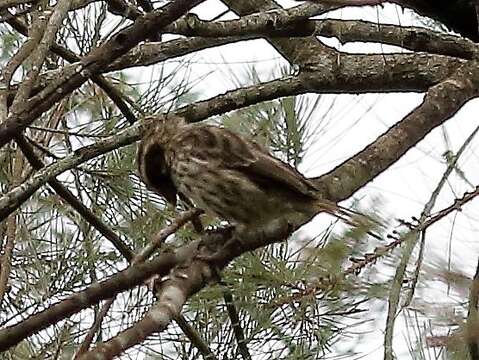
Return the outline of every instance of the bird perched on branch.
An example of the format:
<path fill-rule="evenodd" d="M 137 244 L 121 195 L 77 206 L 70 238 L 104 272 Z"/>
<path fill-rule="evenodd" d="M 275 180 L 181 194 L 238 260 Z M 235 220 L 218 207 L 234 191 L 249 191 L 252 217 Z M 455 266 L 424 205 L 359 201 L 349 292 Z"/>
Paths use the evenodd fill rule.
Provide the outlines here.
<path fill-rule="evenodd" d="M 352 212 L 318 196 L 318 190 L 313 183 L 291 166 L 272 156 L 261 146 L 225 128 L 203 124 L 187 124 L 183 118 L 176 116 L 149 118 L 146 132 L 139 146 L 137 159 L 140 176 L 148 188 L 163 196 L 169 203 L 176 205 L 178 195 L 185 197 L 205 212 L 219 217 L 238 227 L 262 226 L 278 218 L 287 218 L 299 214 L 311 217 L 319 212 L 326 212 L 341 218 L 349 218 Z"/>

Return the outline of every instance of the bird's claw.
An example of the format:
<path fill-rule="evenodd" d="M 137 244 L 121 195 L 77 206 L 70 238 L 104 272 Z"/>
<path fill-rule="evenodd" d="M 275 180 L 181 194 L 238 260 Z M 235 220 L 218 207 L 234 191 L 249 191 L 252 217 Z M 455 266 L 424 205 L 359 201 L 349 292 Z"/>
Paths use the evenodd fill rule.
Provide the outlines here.
<path fill-rule="evenodd" d="M 214 252 L 215 253 L 205 254 L 197 254 L 194 259 L 205 262 L 209 264 L 216 265 L 224 261 L 225 255 L 223 249 L 218 250 Z"/>

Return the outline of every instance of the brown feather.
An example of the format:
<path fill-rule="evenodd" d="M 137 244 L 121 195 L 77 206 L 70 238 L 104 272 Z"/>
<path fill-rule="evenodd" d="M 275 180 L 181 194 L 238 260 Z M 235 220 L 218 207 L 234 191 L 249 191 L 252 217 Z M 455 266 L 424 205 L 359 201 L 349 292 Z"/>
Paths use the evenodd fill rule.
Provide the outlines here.
<path fill-rule="evenodd" d="M 201 140 L 201 133 L 213 133 L 217 137 L 216 142 L 221 141 L 223 145 L 229 144 L 226 146 L 221 146 L 222 156 L 217 158 L 223 162 L 219 166 L 229 169 L 233 169 L 242 172 L 253 180 L 259 181 L 262 186 L 269 183 L 272 186 L 276 185 L 281 187 L 288 191 L 296 192 L 304 196 L 312 199 L 316 198 L 315 193 L 317 190 L 312 183 L 294 168 L 272 156 L 258 144 L 252 141 L 242 138 L 238 135 L 227 129 L 211 126 L 207 126 L 203 125 L 199 126 L 192 125 L 186 132 L 196 132 Z M 208 146 L 215 146 L 210 138 Z"/>

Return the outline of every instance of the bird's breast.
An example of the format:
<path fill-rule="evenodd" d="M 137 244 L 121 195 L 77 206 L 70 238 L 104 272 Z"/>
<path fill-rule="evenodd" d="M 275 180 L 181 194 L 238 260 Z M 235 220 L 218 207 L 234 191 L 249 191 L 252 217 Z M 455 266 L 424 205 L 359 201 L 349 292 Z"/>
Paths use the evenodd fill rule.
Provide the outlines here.
<path fill-rule="evenodd" d="M 270 219 L 280 215 L 284 212 L 288 205 L 282 201 L 280 197 L 272 196 L 271 191 L 259 186 L 239 171 L 215 166 L 216 164 L 191 157 L 185 157 L 176 161 L 172 167 L 172 178 L 179 192 L 192 201 L 195 205 L 211 215 L 217 216 L 234 224 L 250 224 L 266 222 Z"/>

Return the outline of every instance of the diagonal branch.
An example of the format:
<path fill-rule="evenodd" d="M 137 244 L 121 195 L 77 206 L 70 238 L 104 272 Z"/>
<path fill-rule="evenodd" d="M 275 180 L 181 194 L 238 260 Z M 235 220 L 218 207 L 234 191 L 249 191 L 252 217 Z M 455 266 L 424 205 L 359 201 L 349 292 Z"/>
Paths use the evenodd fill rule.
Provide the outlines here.
<path fill-rule="evenodd" d="M 0 351 L 4 351 L 14 345 L 31 335 L 53 324 L 97 303 L 102 300 L 108 299 L 121 292 L 142 284 L 147 279 L 152 276 L 157 274 L 163 276 L 167 274 L 173 266 L 186 260 L 196 249 L 198 243 L 194 242 L 178 250 L 175 254 L 171 253 L 163 253 L 153 260 L 143 263 L 133 265 L 107 279 L 93 285 L 82 291 L 77 292 L 66 299 L 51 306 L 47 309 L 31 316 L 17 324 L 0 330 Z"/>
<path fill-rule="evenodd" d="M 15 117 L 21 110 L 24 105 L 24 103 L 29 97 L 49 50 L 50 46 L 54 41 L 57 33 L 64 19 L 67 15 L 70 6 L 71 0 L 59 0 L 53 9 L 53 13 L 49 17 L 44 30 L 41 36 L 36 36 L 27 40 L 26 45 L 32 42 L 35 44 L 34 50 L 29 56 L 29 61 L 31 68 L 27 71 L 25 76 L 20 84 L 10 110 L 11 115 L 8 117 Z M 38 32 L 39 29 L 35 27 L 43 28 L 42 24 L 44 21 L 44 14 L 38 16 L 38 20 L 33 25 Z M 0 126 L 9 120 L 7 118 Z M 37 37 L 37 41 L 31 40 Z"/>
<path fill-rule="evenodd" d="M 347 160 L 328 173 L 316 179 L 318 183 L 322 188 L 328 199 L 335 201 L 340 201 L 345 199 L 376 177 L 425 137 L 430 131 L 450 118 L 468 101 L 479 95 L 479 70 L 477 66 L 477 61 L 472 60 L 459 68 L 454 75 L 429 89 L 422 103 L 411 112 L 401 121 L 393 126 L 363 150 L 351 158 Z"/>
<path fill-rule="evenodd" d="M 178 325 L 183 332 L 198 349 L 202 355 L 204 360 L 218 360 L 217 358 L 202 338 L 200 333 L 196 329 L 190 325 L 186 319 L 180 314 L 175 320 Z"/>
<path fill-rule="evenodd" d="M 128 260 L 133 259 L 133 253 L 125 243 L 89 209 L 74 195 L 56 179 L 52 178 L 47 182 L 63 200 L 72 206 L 83 218 L 106 238 L 110 241 L 115 248 Z M 14 138 L 25 156 L 34 169 L 39 170 L 45 166 L 39 157 L 35 153 L 31 145 L 26 141 L 25 137 L 21 135 Z"/>
<path fill-rule="evenodd" d="M 231 323 L 238 347 L 240 353 L 241 353 L 243 360 L 252 360 L 251 355 L 248 348 L 243 329 L 241 325 L 239 315 L 233 300 L 233 295 L 231 291 L 227 286 L 223 286 L 222 293 L 223 293 L 223 297 Z"/>
<path fill-rule="evenodd" d="M 112 38 L 83 58 L 71 76 L 65 78 L 49 90 L 48 94 L 44 94 L 40 97 L 36 96 L 28 100 L 16 114 L 11 115 L 0 124 L 0 148 L 22 131 L 53 104 L 83 84 L 90 76 L 98 74 L 111 62 L 128 51 L 141 41 L 146 39 L 151 32 L 156 31 L 171 23 L 195 6 L 202 2 L 202 0 L 176 0 L 169 3 L 162 8 L 146 14 L 136 20 L 134 24 L 120 31 Z"/>
<path fill-rule="evenodd" d="M 122 112 L 125 117 L 131 124 L 135 122 L 136 118 L 123 99 L 124 95 L 113 85 L 101 75 L 92 75 L 92 81 L 94 82 L 102 89 L 118 108 Z M 69 62 L 72 63 L 80 61 L 80 57 L 71 51 L 53 42 L 51 49 L 54 53 L 60 56 Z M 8 19 L 8 24 L 24 36 L 28 36 L 28 28 L 17 18 Z"/>
<path fill-rule="evenodd" d="M 396 234 L 388 235 L 387 237 L 394 240 L 384 245 L 376 247 L 373 252 L 367 254 L 362 258 L 355 258 L 350 266 L 335 277 L 335 282 L 326 281 L 304 289 L 292 295 L 282 297 L 274 301 L 273 307 L 277 307 L 298 301 L 307 296 L 330 289 L 332 285 L 349 275 L 357 275 L 366 267 L 375 263 L 386 255 L 406 242 L 411 240 L 416 234 L 424 231 L 453 212 L 457 211 L 461 211 L 462 207 L 466 204 L 479 196 L 479 184 L 473 191 L 464 193 L 462 197 L 457 199 L 449 206 L 428 217 L 422 222 L 410 226 L 410 230 L 400 236 Z"/>

